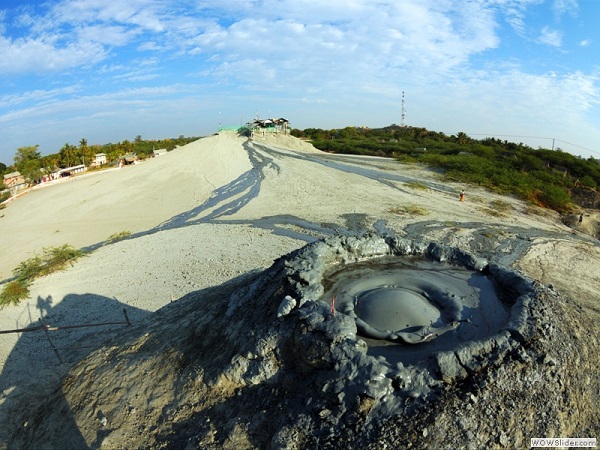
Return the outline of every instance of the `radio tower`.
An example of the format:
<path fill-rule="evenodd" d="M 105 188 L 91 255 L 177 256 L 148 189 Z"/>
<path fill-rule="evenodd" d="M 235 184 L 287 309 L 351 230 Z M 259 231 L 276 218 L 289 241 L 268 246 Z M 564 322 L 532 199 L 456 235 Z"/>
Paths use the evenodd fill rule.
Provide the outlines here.
<path fill-rule="evenodd" d="M 406 118 L 405 101 L 404 91 L 402 91 L 402 108 L 401 123 L 401 127 L 405 127 L 406 125 L 405 120 Z"/>

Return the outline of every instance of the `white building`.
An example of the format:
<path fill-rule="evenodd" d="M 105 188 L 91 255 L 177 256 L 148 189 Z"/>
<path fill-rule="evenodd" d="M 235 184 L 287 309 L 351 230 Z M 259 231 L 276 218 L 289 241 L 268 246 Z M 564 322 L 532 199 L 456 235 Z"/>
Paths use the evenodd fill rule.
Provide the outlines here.
<path fill-rule="evenodd" d="M 99 166 L 107 163 L 107 158 L 106 154 L 102 153 L 99 153 L 95 154 L 95 163 L 93 163 L 97 166 Z"/>

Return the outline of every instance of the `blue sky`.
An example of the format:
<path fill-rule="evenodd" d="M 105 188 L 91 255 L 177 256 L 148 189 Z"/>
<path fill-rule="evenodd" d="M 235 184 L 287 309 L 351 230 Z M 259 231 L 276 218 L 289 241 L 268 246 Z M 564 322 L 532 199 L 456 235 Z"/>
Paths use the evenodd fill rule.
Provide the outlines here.
<path fill-rule="evenodd" d="M 208 135 L 222 125 L 238 125 L 256 117 L 286 117 L 296 128 L 334 128 L 352 125 L 378 127 L 401 122 L 402 91 L 406 100 L 406 124 L 454 134 L 462 131 L 474 137 L 497 136 L 536 147 L 559 147 L 576 155 L 600 157 L 600 0 L 276 0 L 61 0 L 51 1 L 3 0 L 0 10 L 0 161 L 10 165 L 18 147 L 39 144 L 42 154 L 58 152 L 65 143 L 77 145 L 81 138 L 97 145 L 126 139 Z"/>

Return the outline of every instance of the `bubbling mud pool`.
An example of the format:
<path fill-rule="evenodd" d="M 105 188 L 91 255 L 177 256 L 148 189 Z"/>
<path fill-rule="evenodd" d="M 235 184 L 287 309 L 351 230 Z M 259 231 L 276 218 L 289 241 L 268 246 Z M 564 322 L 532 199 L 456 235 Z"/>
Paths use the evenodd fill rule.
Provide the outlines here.
<path fill-rule="evenodd" d="M 357 390 L 373 398 L 386 398 L 384 409 L 397 410 L 397 398 L 425 398 L 446 383 L 462 380 L 485 367 L 501 365 L 509 353 L 522 351 L 522 344 L 536 334 L 539 321 L 531 312 L 539 294 L 534 282 L 513 269 L 496 264 L 459 248 L 393 236 L 366 235 L 362 236 L 332 236 L 307 245 L 284 260 L 287 294 L 279 303 L 277 317 L 281 319 L 289 315 L 298 322 L 294 326 L 294 348 L 299 360 L 311 367 L 333 367 L 327 386 L 346 384 L 351 380 Z M 330 308 L 335 298 L 335 310 Z"/>
<path fill-rule="evenodd" d="M 322 281 L 325 292 L 320 301 L 329 303 L 334 302 L 336 311 L 350 316 L 355 320 L 359 336 L 368 344 L 368 355 L 384 357 L 388 362 L 399 362 L 411 364 L 422 362 L 434 353 L 452 350 L 465 343 L 491 336 L 499 332 L 509 319 L 510 308 L 497 294 L 498 290 L 493 280 L 484 274 L 452 265 L 416 257 L 395 257 L 387 256 L 345 265 L 325 274 Z"/>

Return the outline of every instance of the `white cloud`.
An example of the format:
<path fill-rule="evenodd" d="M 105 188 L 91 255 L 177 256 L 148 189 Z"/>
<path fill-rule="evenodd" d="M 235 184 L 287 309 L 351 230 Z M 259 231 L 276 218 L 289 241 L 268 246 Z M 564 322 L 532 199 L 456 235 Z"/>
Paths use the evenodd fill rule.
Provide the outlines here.
<path fill-rule="evenodd" d="M 132 0 L 125 2 L 107 2 L 103 0 L 63 0 L 51 6 L 49 10 L 36 15 L 31 11 L 21 15 L 20 26 L 27 26 L 30 32 L 26 47 L 36 48 L 36 43 L 43 44 L 44 52 L 65 62 L 50 64 L 49 57 L 40 59 L 40 70 L 74 66 L 106 60 L 111 49 L 132 45 L 139 50 L 154 52 L 170 51 L 175 55 L 217 57 L 216 61 L 223 60 L 243 68 L 243 60 L 303 61 L 307 64 L 324 65 L 337 60 L 343 69 L 353 62 L 369 68 L 371 72 L 381 70 L 381 59 L 386 57 L 385 66 L 392 67 L 411 65 L 435 67 L 442 72 L 464 62 L 472 55 L 498 46 L 499 40 L 495 33 L 498 5 L 480 0 L 467 0 L 459 2 L 428 0 L 381 1 L 376 3 L 365 0 L 332 0 L 327 2 L 281 0 L 276 7 L 265 1 L 204 1 L 196 7 L 158 0 Z M 25 55 L 23 63 L 16 62 L 14 71 L 33 69 Z M 87 62 L 81 57 L 80 50 L 90 49 Z M 242 72 L 233 76 L 242 80 Z"/>
<path fill-rule="evenodd" d="M 40 120 L 54 109 L 67 128 L 76 118 L 105 117 L 105 111 L 155 111 L 158 104 L 165 110 L 170 100 L 195 112 L 203 108 L 221 109 L 225 101 L 231 110 L 256 103 L 258 109 L 274 110 L 273 104 L 299 113 L 307 110 L 307 118 L 339 116 L 341 120 L 385 120 L 398 106 L 403 89 L 411 99 L 410 115 L 427 127 L 439 110 L 450 112 L 442 120 L 459 121 L 469 115 L 472 124 L 479 120 L 493 125 L 499 116 L 517 126 L 557 114 L 554 99 L 549 99 L 559 88 L 570 89 L 576 106 L 569 110 L 580 118 L 597 106 L 597 80 L 575 71 L 571 79 L 551 60 L 541 73 L 531 61 L 520 61 L 518 52 L 503 59 L 485 60 L 490 50 L 506 51 L 500 36 L 509 23 L 519 38 L 561 48 L 562 32 L 547 26 L 539 33 L 532 26 L 528 8 L 554 8 L 562 14 L 576 10 L 574 1 L 543 2 L 543 0 L 279 0 L 276 4 L 265 0 L 205 0 L 185 3 L 172 0 L 60 0 L 0 16 L 0 70 L 17 87 L 20 80 L 11 74 L 54 73 L 54 84 L 24 89 L 30 94 L 0 97 L 0 107 L 16 109 L 0 118 L 6 126 L 18 114 L 19 120 Z M 127 87 L 170 83 L 165 91 L 130 91 Z M 207 101 L 194 109 L 183 99 L 184 91 Z M 60 93 L 56 87 L 77 82 L 82 92 Z M 187 87 L 173 83 L 198 83 Z M 182 122 L 184 114 L 172 112 Z M 319 113 L 309 109 L 318 104 Z"/>
<path fill-rule="evenodd" d="M 559 19 L 563 14 L 568 14 L 574 17 L 578 14 L 579 10 L 578 0 L 554 0 L 552 7 L 555 14 Z"/>
<path fill-rule="evenodd" d="M 539 36 L 537 40 L 539 43 L 547 45 L 558 48 L 562 46 L 562 33 L 557 30 L 553 30 L 546 26 L 541 31 Z"/>
<path fill-rule="evenodd" d="M 104 48 L 96 43 L 82 41 L 82 42 L 69 43 L 62 48 L 58 48 L 51 43 L 38 39 L 30 39 L 26 40 L 20 39 L 13 41 L 0 36 L 0 53 L 2 57 L 0 61 L 0 73 L 42 73 L 48 71 L 58 71 L 85 65 L 94 64 L 104 59 L 106 55 Z"/>
<path fill-rule="evenodd" d="M 41 89 L 15 94 L 7 94 L 0 97 L 0 109 L 17 106 L 19 105 L 33 103 L 40 104 L 44 102 L 55 100 L 57 98 L 64 98 L 64 96 L 71 95 L 82 91 L 82 86 L 69 86 L 61 89 L 45 90 L 39 90 Z"/>
<path fill-rule="evenodd" d="M 529 7 L 537 5 L 544 2 L 546 0 L 492 0 L 488 3 L 488 7 L 497 9 L 505 17 L 505 21 L 510 25 L 517 35 L 522 36 L 527 35 L 527 10 Z"/>
<path fill-rule="evenodd" d="M 79 28 L 75 31 L 79 42 L 92 42 L 101 44 L 105 46 L 122 46 L 127 44 L 132 41 L 136 33 L 134 30 L 128 29 L 122 26 L 100 25 L 93 25 Z"/>
<path fill-rule="evenodd" d="M 588 47 L 591 43 L 592 42 L 588 39 L 583 39 L 585 40 L 580 41 L 579 45 L 582 47 Z"/>

